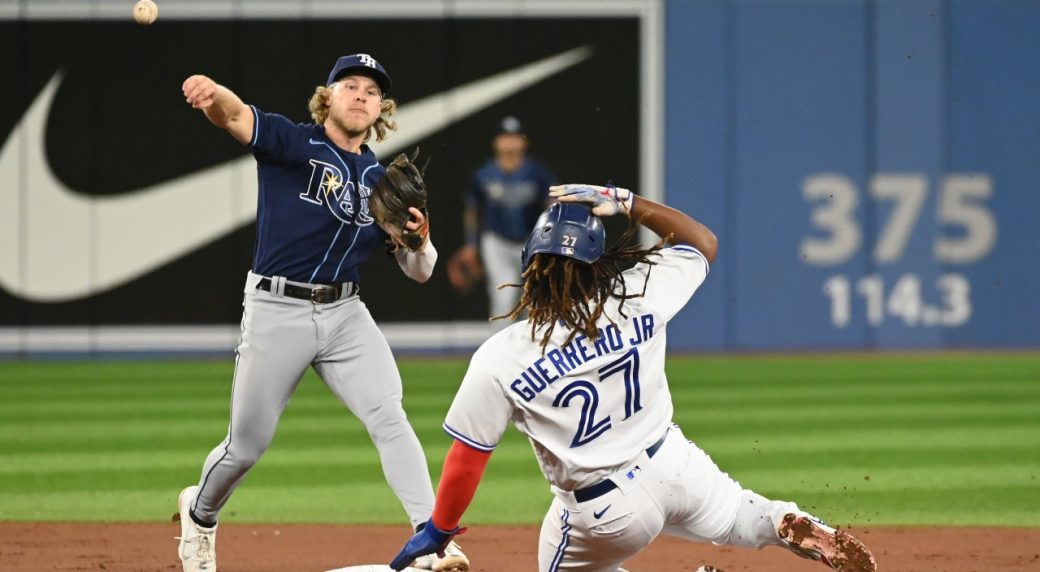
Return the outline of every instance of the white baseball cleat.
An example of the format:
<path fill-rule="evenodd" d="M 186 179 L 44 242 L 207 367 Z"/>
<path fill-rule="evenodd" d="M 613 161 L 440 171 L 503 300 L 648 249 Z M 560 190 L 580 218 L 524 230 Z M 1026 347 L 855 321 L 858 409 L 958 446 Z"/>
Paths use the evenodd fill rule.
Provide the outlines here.
<path fill-rule="evenodd" d="M 211 528 L 203 527 L 194 522 L 190 515 L 190 507 L 198 492 L 198 486 L 189 486 L 181 491 L 178 501 L 179 512 L 173 516 L 180 520 L 181 528 L 180 544 L 178 549 L 184 572 L 216 572 L 216 558 L 215 554 L 216 526 Z"/>
<path fill-rule="evenodd" d="M 808 514 L 790 513 L 784 516 L 777 532 L 780 539 L 786 543 L 787 547 L 800 556 L 819 561 L 840 572 L 876 572 L 878 566 L 873 556 L 863 543 L 845 530 L 832 528 Z"/>
<path fill-rule="evenodd" d="M 435 572 L 467 572 L 469 569 L 469 561 L 456 542 L 451 541 L 445 548 L 443 557 L 433 554 L 422 556 L 416 559 L 412 566 L 422 570 L 431 570 Z"/>

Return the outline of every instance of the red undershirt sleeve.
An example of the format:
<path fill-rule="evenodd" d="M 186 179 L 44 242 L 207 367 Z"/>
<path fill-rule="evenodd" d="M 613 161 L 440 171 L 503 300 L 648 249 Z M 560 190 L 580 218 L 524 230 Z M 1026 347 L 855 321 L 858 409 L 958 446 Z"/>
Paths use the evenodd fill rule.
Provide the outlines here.
<path fill-rule="evenodd" d="M 455 439 L 447 454 L 438 488 L 432 519 L 434 524 L 438 529 L 447 531 L 455 529 L 459 524 L 463 515 L 473 499 L 492 452 L 479 451 Z"/>

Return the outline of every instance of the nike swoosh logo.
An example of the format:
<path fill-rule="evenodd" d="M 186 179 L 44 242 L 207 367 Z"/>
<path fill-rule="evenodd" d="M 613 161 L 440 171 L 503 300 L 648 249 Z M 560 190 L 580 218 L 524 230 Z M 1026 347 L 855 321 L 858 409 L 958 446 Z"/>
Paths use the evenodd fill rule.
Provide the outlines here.
<path fill-rule="evenodd" d="M 609 509 L 612 505 L 606 505 L 608 506 L 604 508 L 600 511 L 596 512 L 593 513 L 596 520 L 602 517 Z"/>
<path fill-rule="evenodd" d="M 26 301 L 49 303 L 69 302 L 116 288 L 255 221 L 256 184 L 235 185 L 236 181 L 255 181 L 255 161 L 250 155 L 119 196 L 86 196 L 71 189 L 55 177 L 46 156 L 45 136 L 47 116 L 63 77 L 59 70 L 38 95 L 0 150 L 0 247 L 0 288 Z M 591 57 L 593 49 L 585 45 L 401 106 L 394 118 L 400 127 L 389 140 L 371 146 L 380 158 L 388 156 L 449 125 Z"/>

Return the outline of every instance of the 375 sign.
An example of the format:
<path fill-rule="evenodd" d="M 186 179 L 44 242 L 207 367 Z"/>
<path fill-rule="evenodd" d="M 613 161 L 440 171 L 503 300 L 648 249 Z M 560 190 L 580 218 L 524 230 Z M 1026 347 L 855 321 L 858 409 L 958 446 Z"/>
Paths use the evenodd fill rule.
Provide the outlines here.
<path fill-rule="evenodd" d="M 871 260 L 878 266 L 898 263 L 902 260 L 914 230 L 922 216 L 934 216 L 938 231 L 932 237 L 931 253 L 936 263 L 947 265 L 968 265 L 978 262 L 991 252 L 997 241 L 998 223 L 988 204 L 994 193 L 992 178 L 982 173 L 950 174 L 944 177 L 936 188 L 930 190 L 927 176 L 915 173 L 879 173 L 870 180 L 867 191 L 869 200 L 892 202 L 887 219 L 877 221 L 877 237 L 873 244 L 864 244 L 864 234 L 857 211 L 861 202 L 861 193 L 850 179 L 840 174 L 821 173 L 805 178 L 802 189 L 803 198 L 812 205 L 810 221 L 816 232 L 802 239 L 799 252 L 804 263 L 814 266 L 835 266 L 845 263 L 865 248 L 869 248 Z M 854 284 L 847 275 L 838 274 L 824 281 L 823 290 L 830 300 L 832 325 L 844 328 L 851 320 L 854 293 L 863 299 L 867 324 L 878 327 L 888 318 L 901 319 L 906 326 L 957 327 L 971 318 L 971 283 L 961 273 L 943 273 L 926 289 L 916 272 L 897 277 L 890 286 L 877 274 L 862 276 Z M 938 194 L 934 213 L 923 212 L 930 191 Z"/>

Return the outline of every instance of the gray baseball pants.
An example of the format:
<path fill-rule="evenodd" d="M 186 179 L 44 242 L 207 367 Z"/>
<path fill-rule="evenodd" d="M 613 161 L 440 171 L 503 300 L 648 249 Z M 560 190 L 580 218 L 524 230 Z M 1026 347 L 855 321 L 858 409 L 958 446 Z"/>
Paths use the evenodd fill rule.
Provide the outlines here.
<path fill-rule="evenodd" d="M 521 277 L 520 257 L 524 244 L 510 241 L 492 232 L 482 232 L 480 242 L 481 256 L 486 273 L 486 286 L 489 299 L 489 316 L 493 317 L 506 314 L 512 310 L 519 300 L 521 288 L 497 288 L 502 284 L 511 284 L 520 283 Z M 512 323 L 509 319 L 492 322 L 496 330 L 504 328 Z"/>
<path fill-rule="evenodd" d="M 320 378 L 365 426 L 378 451 L 385 478 L 401 502 L 413 525 L 427 521 L 433 510 L 434 494 L 424 453 L 402 407 L 402 383 L 391 350 L 363 302 L 356 294 L 324 305 L 281 295 L 285 279 L 274 279 L 271 293 L 255 288 L 262 277 L 250 272 L 246 280 L 241 339 L 238 348 L 232 393 L 230 421 L 227 436 L 206 458 L 199 483 L 199 493 L 192 510 L 199 520 L 214 522 L 235 488 L 269 446 L 280 417 L 308 366 L 313 366 Z"/>

